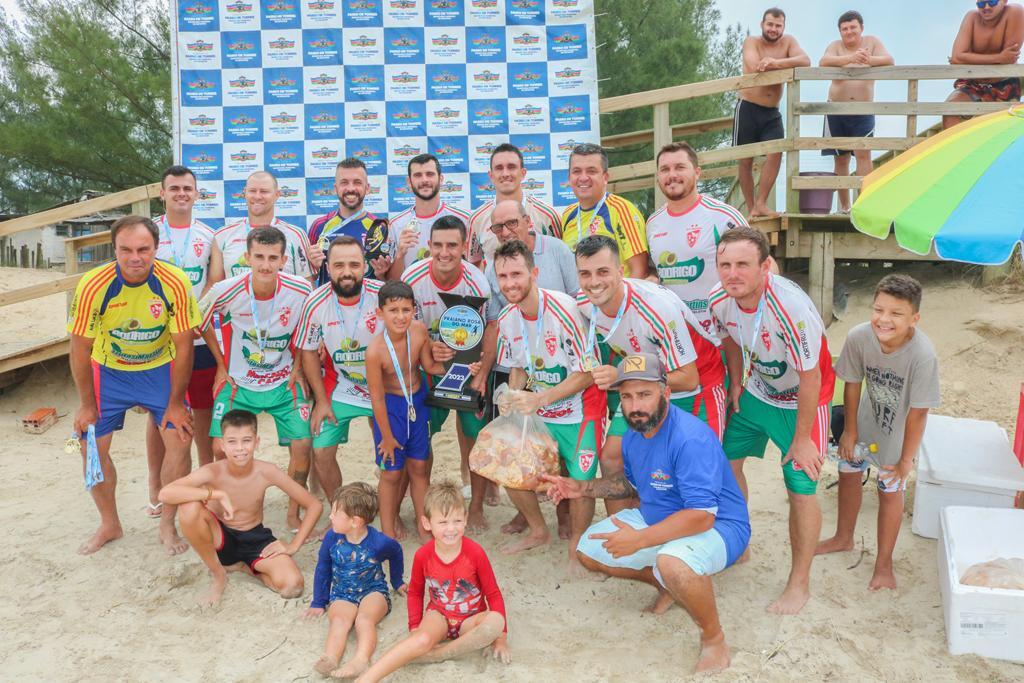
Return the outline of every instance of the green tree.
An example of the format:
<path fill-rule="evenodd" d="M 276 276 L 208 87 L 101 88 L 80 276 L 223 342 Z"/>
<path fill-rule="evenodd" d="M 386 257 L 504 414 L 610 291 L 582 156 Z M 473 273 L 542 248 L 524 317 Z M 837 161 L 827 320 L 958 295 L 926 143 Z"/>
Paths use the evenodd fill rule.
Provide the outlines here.
<path fill-rule="evenodd" d="M 124 0 L 21 0 L 24 21 L 19 25 L 0 14 L 0 211 L 32 211 L 78 195 L 86 189 L 108 191 L 124 189 L 151 182 L 171 160 L 169 23 L 164 3 Z"/>
<path fill-rule="evenodd" d="M 615 96 L 740 74 L 742 41 L 744 37 L 739 26 L 728 27 L 720 34 L 721 16 L 713 0 L 596 0 L 597 57 L 601 97 Z M 673 103 L 670 107 L 670 120 L 673 124 L 717 118 L 728 115 L 735 99 L 731 93 Z M 648 107 L 601 115 L 601 132 L 604 136 L 647 129 L 652 127 L 652 109 Z M 609 150 L 612 165 L 627 164 L 651 159 L 654 151 L 650 143 Z M 720 145 L 728 136 L 729 132 L 712 132 L 691 137 L 687 140 L 698 149 L 709 149 Z M 653 207 L 653 189 L 628 194 L 642 210 L 649 212 Z M 703 189 L 722 196 L 730 183 L 711 181 Z"/>

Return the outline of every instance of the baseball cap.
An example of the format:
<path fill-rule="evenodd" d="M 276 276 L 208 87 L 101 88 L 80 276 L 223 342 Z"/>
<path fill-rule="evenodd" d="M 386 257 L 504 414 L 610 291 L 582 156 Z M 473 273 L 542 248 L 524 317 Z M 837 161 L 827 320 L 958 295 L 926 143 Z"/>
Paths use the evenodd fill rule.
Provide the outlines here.
<path fill-rule="evenodd" d="M 635 380 L 658 382 L 666 382 L 665 370 L 658 355 L 647 353 L 637 353 L 625 356 L 619 364 L 617 377 L 608 387 L 613 388 L 626 381 Z"/>

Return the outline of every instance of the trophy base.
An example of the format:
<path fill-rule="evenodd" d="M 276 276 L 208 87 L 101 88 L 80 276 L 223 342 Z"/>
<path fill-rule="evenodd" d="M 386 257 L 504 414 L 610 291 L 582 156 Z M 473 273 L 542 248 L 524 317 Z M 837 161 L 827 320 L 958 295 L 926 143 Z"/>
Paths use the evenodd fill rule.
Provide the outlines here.
<path fill-rule="evenodd" d="M 452 392 L 441 390 L 435 390 L 428 394 L 426 400 L 426 404 L 431 407 L 446 409 L 452 409 L 460 411 L 479 412 L 483 409 L 484 405 L 483 396 L 475 392 L 469 393 Z"/>

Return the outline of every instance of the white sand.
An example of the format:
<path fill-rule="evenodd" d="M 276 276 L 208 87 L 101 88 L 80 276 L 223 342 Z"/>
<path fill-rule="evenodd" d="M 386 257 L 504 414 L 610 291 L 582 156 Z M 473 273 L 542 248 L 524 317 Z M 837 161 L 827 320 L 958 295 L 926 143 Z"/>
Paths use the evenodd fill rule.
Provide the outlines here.
<path fill-rule="evenodd" d="M 127 537 L 86 558 L 73 552 L 97 524 L 97 512 L 82 486 L 80 458 L 62 453 L 70 417 L 41 436 L 23 435 L 15 420 L 36 407 L 54 404 L 62 414 L 75 410 L 75 394 L 63 361 L 39 366 L 26 383 L 0 396 L 0 461 L 5 475 L 0 483 L 0 526 L 11 533 L 0 567 L 1 677 L 6 680 L 144 680 L 269 681 L 317 680 L 311 669 L 321 650 L 326 625 L 297 622 L 310 596 L 285 602 L 253 581 L 233 574 L 221 608 L 205 614 L 192 605 L 206 584 L 205 570 L 193 554 L 167 559 L 156 539 L 156 524 L 141 511 L 147 500 L 142 416 L 130 412 L 125 430 L 114 439 L 113 454 L 119 470 L 119 504 Z M 947 655 L 936 571 L 936 542 L 911 535 L 909 514 L 896 550 L 897 592 L 867 592 L 874 557 L 876 496 L 867 494 L 858 532 L 858 550 L 817 559 L 813 569 L 813 598 L 800 616 L 783 618 L 765 613 L 762 608 L 782 589 L 789 566 L 786 501 L 775 450 L 763 462 L 747 464 L 752 493 L 753 561 L 729 569 L 715 579 L 722 621 L 733 650 L 733 667 L 723 680 L 792 680 L 1007 681 L 1024 679 L 1024 666 L 969 656 Z M 677 607 L 659 618 L 639 613 L 654 592 L 646 586 L 618 581 L 572 583 L 563 579 L 565 541 L 514 559 L 496 553 L 501 534 L 495 530 L 475 537 L 488 549 L 508 605 L 513 663 L 510 667 L 476 658 L 402 671 L 394 681 L 441 680 L 679 680 L 687 677 L 697 657 L 697 632 L 690 619 Z M 913 270 L 927 282 L 922 326 L 940 351 L 944 414 L 988 418 L 1012 429 L 1020 383 L 1024 376 L 1024 292 L 977 290 L 944 267 L 920 266 Z M 867 317 L 871 287 L 880 274 L 854 270 L 863 281 L 855 284 L 846 319 L 829 329 L 833 353 L 838 353 L 847 328 Z M 359 423 L 339 460 L 346 478 L 373 481 L 368 428 Z M 457 475 L 455 441 L 450 426 L 437 443 L 437 475 Z M 406 607 L 400 601 L 380 629 L 382 648 L 406 631 Z M 285 502 L 271 493 L 265 522 L 276 530 L 284 527 Z M 835 489 L 820 488 L 826 534 L 835 524 Z M 317 546 L 309 545 L 296 556 L 308 582 L 312 576 Z M 506 505 L 487 509 L 494 528 L 513 514 Z M 285 450 L 267 445 L 259 455 L 285 465 Z M 39 306 L 19 316 L 22 325 L 37 328 Z M 268 444 L 274 443 L 272 422 L 260 421 Z M 44 319 L 60 319 L 61 297 Z M 11 323 L 10 309 L 1 309 L 5 328 Z M 417 545 L 407 541 L 404 546 L 409 558 Z M 9 270 L 0 282 L 10 287 Z"/>

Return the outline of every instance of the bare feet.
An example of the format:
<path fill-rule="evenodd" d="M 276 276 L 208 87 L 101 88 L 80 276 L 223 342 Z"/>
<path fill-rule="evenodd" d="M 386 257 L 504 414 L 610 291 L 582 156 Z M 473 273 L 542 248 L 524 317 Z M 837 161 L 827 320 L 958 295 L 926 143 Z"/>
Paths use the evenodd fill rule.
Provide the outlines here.
<path fill-rule="evenodd" d="M 780 216 L 779 212 L 773 210 L 767 207 L 767 205 L 763 203 L 758 203 L 756 201 L 754 206 L 749 213 L 749 219 L 760 218 L 772 218 Z"/>
<path fill-rule="evenodd" d="M 187 542 L 178 535 L 176 530 L 172 524 L 169 528 L 161 526 L 159 533 L 160 540 L 164 547 L 167 554 L 171 556 L 177 555 L 183 553 L 188 550 L 189 546 Z"/>
<path fill-rule="evenodd" d="M 514 555 L 546 544 L 550 542 L 550 535 L 546 528 L 543 533 L 539 535 L 531 534 L 526 535 L 514 541 L 511 541 L 500 547 L 500 553 L 507 555 Z"/>
<path fill-rule="evenodd" d="M 399 541 L 403 541 L 407 536 L 407 530 L 400 516 L 397 516 L 395 523 L 395 539 Z"/>
<path fill-rule="evenodd" d="M 486 531 L 489 527 L 482 510 L 475 511 L 471 508 L 468 514 L 467 531 L 472 532 L 477 532 Z"/>
<path fill-rule="evenodd" d="M 794 615 L 798 614 L 809 599 L 810 595 L 808 587 L 804 586 L 795 586 L 787 585 L 780 597 L 766 607 L 766 611 L 777 614 L 784 615 Z"/>
<path fill-rule="evenodd" d="M 663 614 L 674 604 L 674 600 L 668 592 L 662 589 L 659 589 L 656 597 L 652 603 L 642 610 L 645 613 L 649 613 L 657 615 Z"/>
<path fill-rule="evenodd" d="M 227 572 L 219 574 L 211 574 L 211 580 L 210 585 L 206 593 L 199 599 L 198 603 L 200 607 L 214 607 L 219 604 L 227 584 Z"/>
<path fill-rule="evenodd" d="M 603 581 L 607 579 L 607 575 L 597 572 L 593 572 L 582 565 L 575 555 L 569 559 L 567 566 L 567 575 L 570 580 L 578 580 L 582 579 L 596 581 Z"/>
<path fill-rule="evenodd" d="M 93 535 L 79 546 L 77 552 L 82 555 L 88 555 L 94 553 L 104 545 L 109 542 L 123 537 L 123 530 L 118 523 L 116 526 L 110 527 L 101 526 L 95 531 Z"/>
<path fill-rule="evenodd" d="M 567 540 L 571 537 L 570 523 L 568 518 L 564 519 L 559 518 L 558 521 L 558 531 L 557 531 L 559 539 L 563 540 Z"/>
<path fill-rule="evenodd" d="M 500 492 L 498 486 L 492 482 L 488 482 L 486 489 L 484 501 L 486 505 L 494 507 L 500 505 Z"/>
<path fill-rule="evenodd" d="M 729 667 L 731 661 L 729 648 L 724 637 L 724 633 L 719 633 L 716 637 L 706 640 L 702 639 L 700 655 L 695 667 L 695 672 L 719 672 Z"/>
<path fill-rule="evenodd" d="M 523 532 L 528 526 L 525 518 L 522 514 L 517 512 L 516 516 L 507 523 L 501 526 L 500 529 L 502 533 L 514 535 Z"/>
<path fill-rule="evenodd" d="M 354 657 L 337 669 L 331 672 L 331 677 L 336 678 L 354 678 L 364 673 L 369 668 L 369 661 L 358 656 Z"/>
<path fill-rule="evenodd" d="M 847 551 L 853 550 L 854 546 L 853 539 L 843 539 L 837 536 L 834 536 L 830 538 L 822 540 L 818 543 L 815 553 L 816 555 Z"/>
<path fill-rule="evenodd" d="M 339 662 L 331 658 L 326 655 L 322 655 L 314 665 L 313 668 L 315 672 L 325 677 L 330 676 L 333 671 L 338 667 Z"/>
<path fill-rule="evenodd" d="M 891 565 L 884 567 L 880 567 L 876 562 L 873 575 L 869 583 L 868 589 L 871 591 L 877 591 L 883 589 L 888 589 L 895 590 L 897 586 L 895 576 Z"/>

